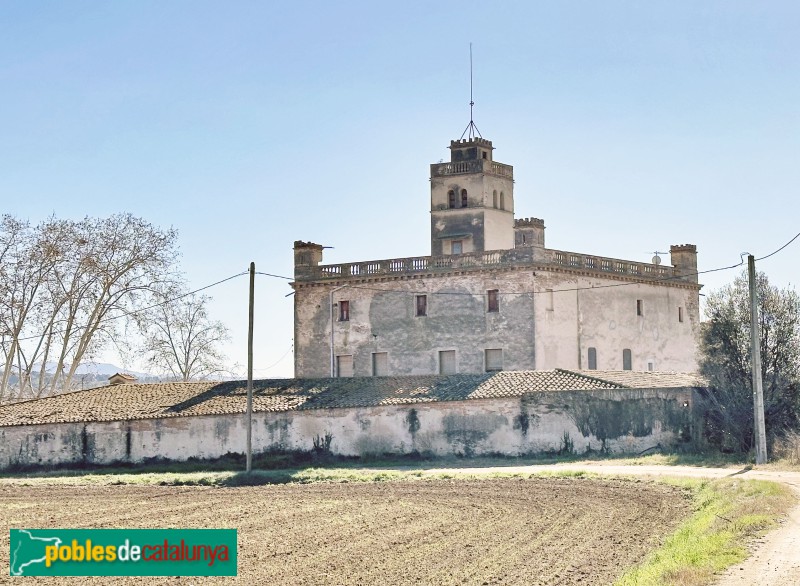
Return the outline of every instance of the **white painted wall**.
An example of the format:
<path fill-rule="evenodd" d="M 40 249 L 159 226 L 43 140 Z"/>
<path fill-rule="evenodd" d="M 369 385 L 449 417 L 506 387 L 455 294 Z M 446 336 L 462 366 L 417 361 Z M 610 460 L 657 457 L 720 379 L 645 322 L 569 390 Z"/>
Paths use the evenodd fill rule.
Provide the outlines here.
<path fill-rule="evenodd" d="M 512 456 L 559 450 L 565 433 L 569 434 L 577 452 L 601 449 L 601 439 L 593 432 L 582 433 L 580 412 L 585 415 L 594 410 L 593 421 L 621 408 L 628 409 L 625 420 L 645 422 L 649 432 L 636 437 L 628 430 L 620 428 L 607 441 L 607 448 L 614 452 L 638 452 L 658 444 L 667 445 L 676 440 L 676 417 L 683 420 L 682 426 L 691 426 L 692 391 L 687 389 L 625 390 L 538 393 L 521 397 L 361 408 L 297 411 L 278 413 L 255 413 L 253 419 L 253 448 L 256 453 L 273 450 L 288 451 L 311 451 L 315 437 L 332 434 L 332 453 L 344 455 L 427 453 L 438 456 L 496 454 Z M 15 464 L 44 465 L 86 462 L 100 464 L 125 461 L 137 463 L 152 457 L 181 461 L 191 457 L 214 458 L 230 453 L 243 453 L 246 440 L 245 415 L 219 415 L 116 422 L 72 423 L 0 427 L 0 470 Z"/>

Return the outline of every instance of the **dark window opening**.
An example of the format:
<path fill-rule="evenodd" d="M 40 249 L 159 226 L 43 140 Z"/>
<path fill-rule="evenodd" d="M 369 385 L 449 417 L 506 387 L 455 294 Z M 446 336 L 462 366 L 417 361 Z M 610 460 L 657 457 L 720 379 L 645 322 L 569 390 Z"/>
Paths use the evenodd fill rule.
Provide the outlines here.
<path fill-rule="evenodd" d="M 483 159 L 487 159 L 487 154 L 484 150 L 484 152 L 482 152 L 482 157 Z"/>
<path fill-rule="evenodd" d="M 448 191 L 448 202 L 449 208 L 455 208 L 456 206 L 456 200 L 455 193 L 453 190 L 449 190 L 451 191 Z"/>
<path fill-rule="evenodd" d="M 349 321 L 350 317 L 349 305 L 349 301 L 345 300 L 339 302 L 339 321 Z"/>
<path fill-rule="evenodd" d="M 499 290 L 487 290 L 487 299 L 488 303 L 487 310 L 489 312 L 499 312 Z"/>
<path fill-rule="evenodd" d="M 684 321 L 683 314 L 683 309 L 682 307 L 678 307 L 678 320 L 679 322 L 683 322 Z"/>
<path fill-rule="evenodd" d="M 636 306 L 637 316 L 643 316 L 643 301 L 641 300 L 637 300 L 636 302 Z"/>
<path fill-rule="evenodd" d="M 505 210 L 505 199 L 504 194 L 501 190 L 500 197 L 500 208 L 501 210 Z"/>
<path fill-rule="evenodd" d="M 463 189 L 462 188 L 461 195 L 461 207 L 468 207 L 468 199 L 467 190 Z"/>
<path fill-rule="evenodd" d="M 462 254 L 463 250 L 463 244 L 461 240 L 455 240 L 451 242 L 451 254 Z"/>
<path fill-rule="evenodd" d="M 497 208 L 498 206 L 498 195 L 496 190 L 494 190 L 493 193 L 493 208 Z"/>
<path fill-rule="evenodd" d="M 416 316 L 427 316 L 427 295 L 416 295 Z"/>
<path fill-rule="evenodd" d="M 588 369 L 593 370 L 597 370 L 597 353 L 596 348 L 590 347 L 588 350 Z"/>
<path fill-rule="evenodd" d="M 632 370 L 632 354 L 630 349 L 623 349 L 623 370 Z"/>

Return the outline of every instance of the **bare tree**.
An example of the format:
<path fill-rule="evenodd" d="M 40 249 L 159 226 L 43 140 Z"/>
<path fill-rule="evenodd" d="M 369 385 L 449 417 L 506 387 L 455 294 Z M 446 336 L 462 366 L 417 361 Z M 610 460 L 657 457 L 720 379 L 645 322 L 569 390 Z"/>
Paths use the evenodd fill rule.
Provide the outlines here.
<path fill-rule="evenodd" d="M 226 359 L 220 349 L 220 345 L 229 339 L 228 330 L 221 321 L 212 321 L 208 315 L 206 306 L 210 299 L 207 295 L 185 294 L 177 299 L 163 302 L 153 312 L 140 317 L 140 323 L 145 339 L 145 349 L 150 364 L 171 374 L 173 378 L 183 381 L 202 379 L 227 372 L 225 365 Z M 177 296 L 173 292 L 164 296 Z"/>
<path fill-rule="evenodd" d="M 0 309 L 0 342 L 3 354 L 3 374 L 0 380 L 0 402 L 12 393 L 33 397 L 70 389 L 80 364 L 119 335 L 119 326 L 157 290 L 175 282 L 176 242 L 177 234 L 173 229 L 162 230 L 130 214 L 120 214 L 105 218 L 85 218 L 79 221 L 50 219 L 35 227 L 7 216 L 0 224 Z"/>

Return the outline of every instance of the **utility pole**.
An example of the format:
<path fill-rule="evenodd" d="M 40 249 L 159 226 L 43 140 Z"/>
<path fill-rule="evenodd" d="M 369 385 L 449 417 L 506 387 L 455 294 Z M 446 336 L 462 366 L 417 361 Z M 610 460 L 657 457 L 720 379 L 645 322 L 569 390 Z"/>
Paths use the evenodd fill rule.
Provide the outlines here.
<path fill-rule="evenodd" d="M 247 427 L 246 464 L 246 472 L 250 474 L 252 465 L 252 410 L 253 388 L 253 340 L 254 318 L 254 295 L 255 265 L 252 261 L 249 268 L 250 278 L 249 287 L 248 357 L 247 378 L 247 408 L 246 423 Z"/>
<path fill-rule="evenodd" d="M 765 431 L 764 406 L 760 350 L 760 342 L 758 328 L 758 303 L 756 285 L 755 260 L 753 255 L 748 255 L 748 267 L 750 302 L 751 324 L 751 352 L 752 386 L 753 392 L 756 453 L 756 465 L 767 463 L 767 455 Z"/>

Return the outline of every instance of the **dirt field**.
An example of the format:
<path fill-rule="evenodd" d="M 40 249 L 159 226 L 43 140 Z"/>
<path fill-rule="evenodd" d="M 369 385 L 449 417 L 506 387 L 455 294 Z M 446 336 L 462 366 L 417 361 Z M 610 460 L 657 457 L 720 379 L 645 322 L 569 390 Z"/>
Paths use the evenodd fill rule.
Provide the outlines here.
<path fill-rule="evenodd" d="M 691 504 L 681 493 L 664 485 L 643 482 L 570 478 L 535 478 L 531 479 L 449 480 L 352 484 L 289 485 L 233 488 L 126 486 L 75 487 L 71 486 L 0 486 L 0 582 L 19 583 L 8 576 L 9 528 L 87 527 L 230 527 L 239 529 L 239 577 L 223 581 L 254 584 L 607 584 L 636 563 L 690 513 Z M 76 579 L 92 583 L 201 584 L 215 579 L 189 578 L 118 579 Z M 75 579 L 39 579 L 36 584 L 77 584 Z"/>

